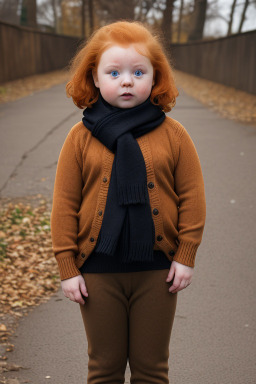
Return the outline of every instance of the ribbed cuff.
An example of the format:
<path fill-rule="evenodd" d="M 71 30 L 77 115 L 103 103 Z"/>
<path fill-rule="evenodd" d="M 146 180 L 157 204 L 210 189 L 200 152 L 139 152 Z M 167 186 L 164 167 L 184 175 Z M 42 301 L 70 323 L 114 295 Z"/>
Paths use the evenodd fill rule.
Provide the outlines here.
<path fill-rule="evenodd" d="M 79 270 L 76 266 L 74 260 L 74 254 L 71 252 L 64 252 L 57 255 L 56 258 L 58 265 L 60 276 L 61 281 L 70 278 L 74 277 L 81 274 Z"/>
<path fill-rule="evenodd" d="M 200 245 L 191 242 L 181 241 L 179 245 L 176 253 L 173 259 L 173 260 L 190 267 L 194 267 L 195 263 L 195 258 L 198 246 Z"/>

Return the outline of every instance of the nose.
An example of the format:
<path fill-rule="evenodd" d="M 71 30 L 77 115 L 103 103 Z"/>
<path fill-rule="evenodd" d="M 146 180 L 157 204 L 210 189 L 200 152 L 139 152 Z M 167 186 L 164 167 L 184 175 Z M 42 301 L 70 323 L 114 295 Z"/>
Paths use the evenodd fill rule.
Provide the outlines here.
<path fill-rule="evenodd" d="M 124 74 L 122 79 L 121 84 L 123 87 L 132 86 L 133 86 L 133 79 L 131 74 L 125 73 L 127 74 Z"/>

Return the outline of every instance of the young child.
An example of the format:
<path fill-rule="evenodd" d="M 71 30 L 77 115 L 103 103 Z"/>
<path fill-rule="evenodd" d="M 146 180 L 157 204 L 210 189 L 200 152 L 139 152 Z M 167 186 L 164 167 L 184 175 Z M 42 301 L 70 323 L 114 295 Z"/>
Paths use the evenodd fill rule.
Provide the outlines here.
<path fill-rule="evenodd" d="M 72 79 L 67 85 L 67 93 L 78 107 L 84 109 L 82 121 L 77 123 L 69 132 L 59 155 L 54 188 L 51 221 L 53 250 L 58 263 L 63 293 L 69 299 L 79 303 L 88 342 L 88 384 L 124 383 L 124 375 L 128 359 L 131 372 L 131 383 L 168 383 L 169 344 L 176 306 L 177 292 L 187 287 L 191 282 L 197 248 L 201 241 L 205 220 L 205 199 L 203 177 L 197 152 L 189 135 L 181 124 L 164 114 L 174 106 L 178 93 L 174 82 L 171 68 L 158 38 L 140 23 L 120 21 L 103 27 L 96 31 L 75 57 L 72 64 Z"/>

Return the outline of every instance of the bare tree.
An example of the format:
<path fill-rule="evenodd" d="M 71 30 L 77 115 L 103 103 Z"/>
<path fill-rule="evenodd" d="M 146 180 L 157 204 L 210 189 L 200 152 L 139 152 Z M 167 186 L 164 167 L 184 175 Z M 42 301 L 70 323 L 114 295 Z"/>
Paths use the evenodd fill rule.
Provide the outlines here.
<path fill-rule="evenodd" d="M 61 30 L 63 34 L 81 37 L 81 0 L 62 0 L 61 3 Z"/>
<path fill-rule="evenodd" d="M 134 19 L 134 10 L 135 4 L 138 2 L 135 0 L 125 1 L 125 2 L 117 0 L 98 0 L 99 13 L 100 12 L 101 12 L 104 20 L 104 22 L 113 22 L 117 20 L 123 19 L 127 19 L 131 20 Z"/>
<path fill-rule="evenodd" d="M 238 0 L 233 0 L 233 2 L 231 8 L 230 16 L 228 24 L 228 30 L 227 35 L 231 35 L 232 31 L 232 27 L 234 14 L 237 1 Z"/>
<path fill-rule="evenodd" d="M 81 5 L 81 37 L 84 38 L 85 36 L 85 12 L 86 0 L 82 0 Z"/>
<path fill-rule="evenodd" d="M 21 16 L 21 20 L 20 22 L 21 24 L 29 27 L 36 28 L 37 26 L 37 19 L 36 15 L 37 11 L 37 7 L 36 0 L 22 0 Z"/>
<path fill-rule="evenodd" d="M 138 0 L 136 5 L 135 6 L 136 13 L 135 14 L 135 19 L 144 22 L 146 21 L 150 12 L 152 13 L 151 17 L 153 16 L 154 18 L 154 11 L 158 6 L 158 1 L 150 0 Z"/>
<path fill-rule="evenodd" d="M 165 37 L 167 43 L 171 43 L 172 41 L 172 24 L 173 12 L 173 8 L 175 0 L 166 0 L 166 6 L 163 15 L 162 26 L 162 30 Z"/>
<path fill-rule="evenodd" d="M 93 32 L 94 28 L 94 13 L 93 11 L 94 7 L 93 0 L 88 0 L 88 8 L 89 24 L 89 34 L 91 34 Z"/>
<path fill-rule="evenodd" d="M 245 0 L 245 1 L 242 13 L 240 22 L 239 26 L 238 33 L 241 33 L 242 31 L 243 24 L 245 20 L 245 17 L 247 9 L 249 4 L 249 0 Z"/>
<path fill-rule="evenodd" d="M 54 31 L 57 32 L 58 30 L 58 23 L 57 8 L 56 0 L 51 0 L 51 4 L 53 12 L 53 19 Z"/>
<path fill-rule="evenodd" d="M 63 0 L 41 0 L 39 3 L 37 0 L 37 21 L 38 27 L 42 28 L 42 24 L 44 27 L 44 31 L 46 26 L 48 31 L 49 30 L 50 30 L 56 33 L 60 33 L 62 32 L 61 27 L 61 5 Z"/>
<path fill-rule="evenodd" d="M 14 24 L 19 24 L 18 8 L 19 4 L 19 0 L 2 0 L 0 3 L 0 19 L 7 22 Z"/>
<path fill-rule="evenodd" d="M 184 4 L 184 0 L 181 0 L 180 8 L 179 13 L 178 28 L 177 41 L 180 42 L 181 30 L 182 23 L 182 19 Z"/>
<path fill-rule="evenodd" d="M 203 33 L 206 16 L 207 2 L 207 0 L 194 0 L 194 10 L 193 12 L 191 26 L 192 24 L 191 30 L 189 36 L 189 41 L 199 40 L 203 38 Z"/>

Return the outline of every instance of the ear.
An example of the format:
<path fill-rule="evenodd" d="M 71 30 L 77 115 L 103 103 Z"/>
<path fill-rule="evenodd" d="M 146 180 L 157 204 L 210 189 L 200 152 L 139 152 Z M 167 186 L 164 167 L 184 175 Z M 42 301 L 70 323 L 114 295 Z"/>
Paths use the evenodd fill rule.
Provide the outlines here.
<path fill-rule="evenodd" d="M 95 69 L 92 71 L 92 75 L 95 87 L 98 88 L 99 88 L 99 85 L 97 71 Z"/>

